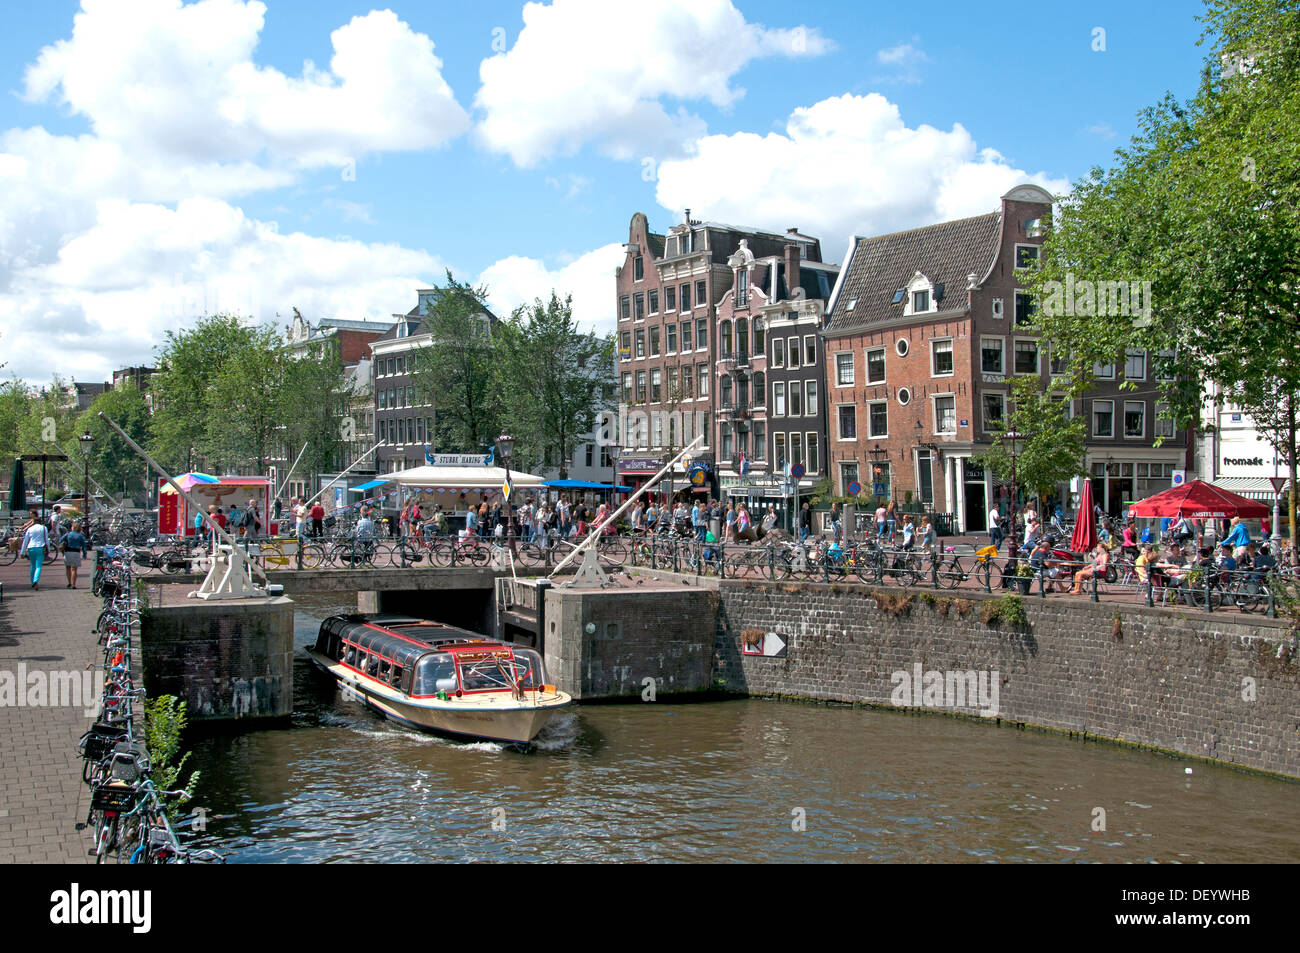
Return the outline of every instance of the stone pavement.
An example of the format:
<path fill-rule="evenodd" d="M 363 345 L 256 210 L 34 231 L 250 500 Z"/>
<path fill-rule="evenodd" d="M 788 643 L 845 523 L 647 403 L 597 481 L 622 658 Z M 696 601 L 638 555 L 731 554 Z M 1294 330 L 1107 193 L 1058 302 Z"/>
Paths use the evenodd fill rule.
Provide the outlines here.
<path fill-rule="evenodd" d="M 0 697 L 0 863 L 87 863 L 90 834 L 75 830 L 89 807 L 89 793 L 81 778 L 81 762 L 75 744 L 93 720 L 82 707 L 51 707 L 54 691 L 50 692 L 45 707 L 16 706 L 8 697 Z M 80 687 L 86 664 L 102 660 L 92 631 L 101 603 L 90 593 L 90 570 L 84 562 L 76 590 L 67 590 L 63 563 L 46 564 L 39 592 L 30 589 L 27 560 L 21 559 L 8 566 L 0 566 L 3 600 L 0 604 L 0 672 L 17 677 L 21 664 L 26 672 L 75 672 Z"/>

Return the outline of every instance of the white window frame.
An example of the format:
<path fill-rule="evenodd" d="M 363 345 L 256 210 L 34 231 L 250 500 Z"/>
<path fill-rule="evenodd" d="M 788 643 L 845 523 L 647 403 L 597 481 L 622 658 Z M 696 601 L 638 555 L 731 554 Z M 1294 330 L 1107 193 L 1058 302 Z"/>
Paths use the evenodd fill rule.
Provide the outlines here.
<path fill-rule="evenodd" d="M 955 393 L 931 394 L 932 412 L 932 418 L 934 425 L 934 434 L 939 435 L 956 435 L 958 428 L 958 422 Z M 953 412 L 952 417 L 953 425 L 951 430 L 943 430 L 940 426 L 940 417 L 938 413 L 938 402 L 942 400 L 953 400 Z"/>
<path fill-rule="evenodd" d="M 1041 263 L 1041 246 L 1036 244 L 1024 243 L 1015 243 L 1013 254 L 1013 270 L 1036 270 Z M 1033 249 L 1034 265 L 1023 265 L 1019 264 L 1019 252 L 1021 248 Z"/>
<path fill-rule="evenodd" d="M 1042 350 L 1041 341 L 1036 338 L 1026 338 L 1018 337 L 1013 339 L 1011 373 L 1015 376 L 1037 376 L 1041 374 L 1042 364 Z M 1017 346 L 1021 343 L 1033 344 L 1035 349 L 1035 371 L 1020 371 L 1016 365 Z"/>
<path fill-rule="evenodd" d="M 1170 438 L 1174 437 L 1175 423 L 1172 418 L 1163 418 L 1160 416 L 1162 412 L 1168 412 L 1170 406 L 1166 403 L 1157 403 L 1154 408 L 1155 417 L 1154 422 L 1154 437 L 1158 438 L 1163 437 Z"/>
<path fill-rule="evenodd" d="M 819 472 L 818 458 L 820 454 L 819 435 L 816 431 L 806 432 L 805 443 L 805 467 L 806 473 L 811 475 Z M 816 452 L 811 449 L 815 444 Z"/>
<path fill-rule="evenodd" d="M 875 400 L 866 402 L 864 406 L 867 410 L 867 440 L 877 440 L 888 439 L 889 435 L 888 406 L 888 400 Z M 883 407 L 885 415 L 885 428 L 883 433 L 875 433 L 872 429 L 873 424 L 872 409 L 875 407 Z"/>
<path fill-rule="evenodd" d="M 817 379 L 804 381 L 804 392 L 805 412 L 807 416 L 816 416 L 819 411 L 819 406 L 818 402 L 819 398 L 819 383 Z"/>
<path fill-rule="evenodd" d="M 797 369 L 801 366 L 798 362 L 802 355 L 800 352 L 800 339 L 796 337 L 787 338 L 787 368 L 792 370 Z"/>
<path fill-rule="evenodd" d="M 1000 420 L 996 422 L 998 426 L 1005 428 L 1007 416 L 1007 393 L 999 391 L 983 391 L 980 395 L 980 406 L 983 429 L 986 433 L 994 432 L 994 422 L 989 420 L 985 403 L 985 399 L 989 397 L 998 397 L 1001 405 L 1002 412 Z"/>
<path fill-rule="evenodd" d="M 1140 400 L 1125 400 L 1123 404 L 1124 408 L 1123 435 L 1124 439 L 1129 440 L 1147 440 L 1147 410 L 1146 401 Z M 1127 419 L 1129 409 L 1134 406 L 1140 408 L 1142 416 L 1142 432 L 1139 434 L 1128 434 Z"/>
<path fill-rule="evenodd" d="M 858 438 L 856 433 L 857 427 L 857 421 L 856 414 L 857 404 L 852 402 L 843 402 L 836 404 L 835 415 L 835 429 L 837 442 L 856 442 Z M 854 427 L 855 431 L 854 435 L 846 437 L 842 435 L 842 425 L 841 410 L 846 407 L 853 408 L 854 414 Z"/>
<path fill-rule="evenodd" d="M 834 354 L 835 360 L 836 386 L 853 386 L 855 383 L 855 357 L 853 351 L 841 351 Z M 843 369 L 840 359 L 846 356 L 848 357 L 847 380 L 844 378 Z"/>
<path fill-rule="evenodd" d="M 804 403 L 803 382 L 798 380 L 788 382 L 788 416 L 793 417 L 800 417 L 805 416 L 806 408 Z M 796 391 L 798 394 L 798 400 L 799 408 L 797 413 L 795 409 L 795 397 Z"/>
<path fill-rule="evenodd" d="M 992 299 L 991 312 L 992 318 L 996 320 L 1000 320 L 1004 319 L 1005 315 L 1004 299 L 1000 297 Z"/>
<path fill-rule="evenodd" d="M 864 349 L 864 364 L 866 376 L 866 383 L 868 386 L 878 384 L 882 384 L 886 382 L 888 374 L 887 357 L 887 349 L 883 346 Z M 871 355 L 876 352 L 880 352 L 883 372 L 879 380 L 873 380 L 871 377 Z"/>
<path fill-rule="evenodd" d="M 1128 349 L 1125 353 L 1125 380 L 1138 381 L 1147 381 L 1147 351 L 1144 349 Z M 1136 358 L 1140 358 L 1141 362 L 1141 374 L 1130 376 L 1129 371 L 1129 362 Z"/>
<path fill-rule="evenodd" d="M 1093 438 L 1102 439 L 1114 439 L 1115 433 L 1115 413 L 1114 400 L 1105 400 L 1093 399 L 1091 406 L 1090 432 Z M 1097 432 L 1097 416 L 1098 405 L 1107 405 L 1110 410 L 1111 432 L 1107 434 Z"/>
<path fill-rule="evenodd" d="M 981 337 L 980 342 L 980 369 L 981 374 L 991 374 L 1006 375 L 1006 349 L 1005 347 L 1006 339 L 999 337 Z M 996 371 L 990 370 L 984 367 L 984 354 L 985 344 L 995 342 L 998 346 L 1000 368 Z"/>
<path fill-rule="evenodd" d="M 803 367 L 815 367 L 817 362 L 816 342 L 815 335 L 805 335 L 803 339 L 803 345 L 804 349 L 803 358 Z M 810 349 L 813 356 L 811 361 L 807 359 Z"/>
<path fill-rule="evenodd" d="M 1113 362 L 1106 364 L 1094 363 L 1093 374 L 1094 378 L 1098 380 L 1114 380 L 1116 376 L 1116 364 Z M 1109 368 L 1109 372 L 1103 373 L 1105 368 Z"/>
<path fill-rule="evenodd" d="M 947 338 L 935 339 L 930 340 L 931 360 L 931 377 L 955 377 L 955 340 L 951 337 Z M 952 367 L 948 372 L 938 372 L 936 368 L 936 360 L 937 354 L 936 345 L 947 344 Z"/>
<path fill-rule="evenodd" d="M 788 409 L 786 387 L 786 382 L 782 381 L 773 383 L 773 398 L 772 417 L 785 417 Z"/>

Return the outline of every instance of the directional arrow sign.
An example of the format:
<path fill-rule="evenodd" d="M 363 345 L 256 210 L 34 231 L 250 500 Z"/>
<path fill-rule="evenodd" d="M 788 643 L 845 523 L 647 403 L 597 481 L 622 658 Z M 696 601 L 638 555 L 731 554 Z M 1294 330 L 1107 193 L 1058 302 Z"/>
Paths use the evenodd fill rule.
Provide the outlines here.
<path fill-rule="evenodd" d="M 767 632 L 763 642 L 763 655 L 766 657 L 785 657 L 787 645 L 780 635 L 774 632 Z"/>

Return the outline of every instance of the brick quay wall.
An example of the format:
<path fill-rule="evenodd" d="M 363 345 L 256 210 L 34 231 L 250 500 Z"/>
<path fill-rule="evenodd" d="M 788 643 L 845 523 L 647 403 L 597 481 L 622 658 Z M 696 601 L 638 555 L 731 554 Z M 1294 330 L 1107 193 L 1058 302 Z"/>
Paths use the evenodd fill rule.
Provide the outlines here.
<path fill-rule="evenodd" d="M 1030 726 L 1180 754 L 1300 778 L 1300 667 L 1296 640 L 1275 620 L 1130 606 L 1061 599 L 1021 598 L 1027 623 L 983 622 L 986 604 L 997 605 L 998 596 L 951 597 L 934 591 L 875 589 L 854 585 L 806 585 L 723 581 L 716 584 L 719 599 L 713 673 L 715 685 L 731 692 L 895 707 L 928 708 L 956 700 L 942 695 L 900 706 L 902 685 L 920 688 L 916 671 L 997 673 L 997 716 L 990 723 Z M 744 654 L 742 646 L 770 633 L 786 643 L 784 658 Z M 979 717 L 975 699 L 954 712 Z"/>

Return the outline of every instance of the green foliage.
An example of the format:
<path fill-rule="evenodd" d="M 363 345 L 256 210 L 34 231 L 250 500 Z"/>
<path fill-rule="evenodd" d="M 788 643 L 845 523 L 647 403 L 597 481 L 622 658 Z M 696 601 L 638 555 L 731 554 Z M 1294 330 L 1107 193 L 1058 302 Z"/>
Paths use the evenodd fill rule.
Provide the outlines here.
<path fill-rule="evenodd" d="M 152 764 L 152 772 L 155 784 L 161 790 L 182 790 L 186 792 L 178 799 L 183 803 L 191 798 L 201 773 L 195 770 L 182 785 L 181 774 L 191 752 L 181 752 L 181 737 L 187 723 L 187 706 L 174 696 L 165 695 L 146 702 L 147 746 Z"/>
<path fill-rule="evenodd" d="M 146 465 L 116 432 L 97 415 L 102 412 L 124 430 L 136 443 L 146 447 L 150 444 L 152 431 L 150 414 L 144 396 L 133 382 L 127 382 L 98 396 L 78 421 L 75 430 L 89 432 L 94 438 L 90 469 L 91 475 L 107 492 L 131 492 L 145 489 Z M 79 452 L 73 459 L 80 459 Z"/>
<path fill-rule="evenodd" d="M 1022 629 L 1028 627 L 1029 621 L 1022 600 L 1018 595 L 1008 594 L 994 600 L 989 600 L 985 602 L 981 611 L 981 619 L 987 626 L 995 626 L 999 624 L 1005 624 L 1012 628 Z"/>
<path fill-rule="evenodd" d="M 1004 427 L 997 429 L 992 448 L 972 458 L 974 463 L 992 470 L 1001 480 L 1008 480 L 1014 475 L 1018 486 L 1042 494 L 1051 493 L 1053 486 L 1083 472 L 1086 417 L 1066 418 L 1064 402 L 1043 392 L 1037 377 L 1025 376 L 1012 379 L 1010 404 Z M 1022 434 L 1024 439 L 1016 439 L 1014 465 L 1011 453 L 1012 441 L 1001 439 L 1002 435 L 1011 432 Z"/>
<path fill-rule="evenodd" d="M 335 469 L 335 456 L 346 442 L 341 428 L 349 407 L 351 396 L 347 389 L 338 342 L 332 339 L 315 345 L 299 358 L 288 361 L 283 369 L 282 385 L 276 399 L 276 418 L 280 425 L 277 439 L 283 444 L 285 458 L 292 462 L 305 443 L 307 448 L 299 464 L 300 472 L 321 472 Z M 368 450 L 372 438 L 361 434 Z"/>

